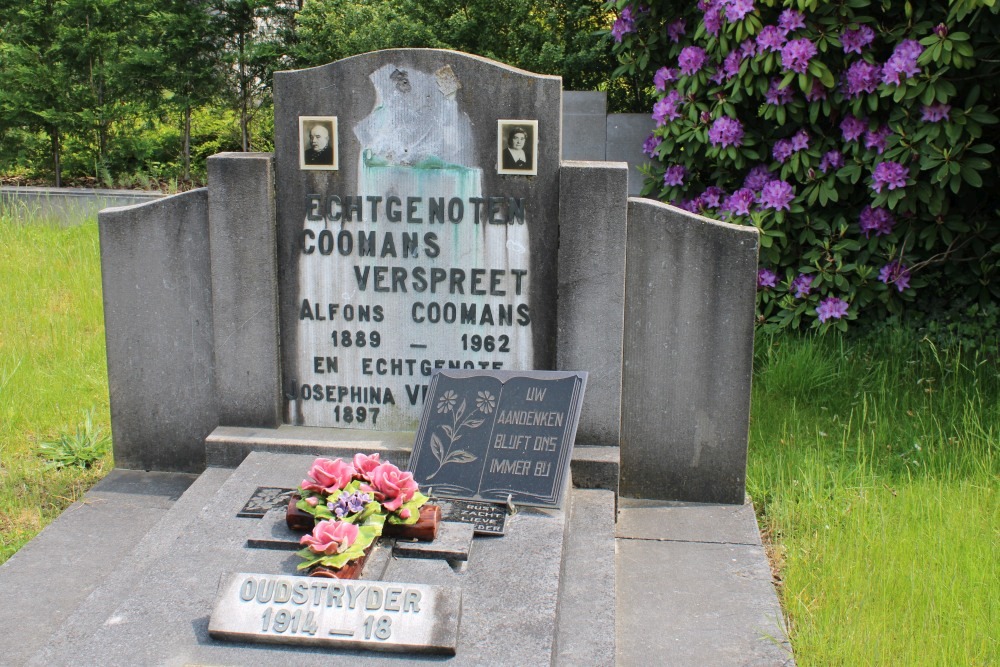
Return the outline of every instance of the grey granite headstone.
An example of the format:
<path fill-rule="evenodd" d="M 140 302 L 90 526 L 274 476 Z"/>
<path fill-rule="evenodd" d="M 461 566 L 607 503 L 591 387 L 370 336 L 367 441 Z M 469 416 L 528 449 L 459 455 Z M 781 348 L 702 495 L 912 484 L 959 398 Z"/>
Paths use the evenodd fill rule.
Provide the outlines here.
<path fill-rule="evenodd" d="M 718 222 L 649 200 L 629 199 L 625 311 L 626 328 L 624 352 L 620 492 L 624 497 L 743 504 L 749 420 L 758 239 L 757 229 Z"/>
<path fill-rule="evenodd" d="M 607 93 L 602 91 L 563 91 L 563 134 L 564 142 L 562 156 L 564 160 L 601 161 L 605 160 L 607 125 Z"/>
<path fill-rule="evenodd" d="M 607 141 L 606 160 L 627 162 L 629 166 L 628 185 L 628 195 L 633 196 L 640 195 L 645 177 L 638 170 L 639 166 L 648 164 L 650 160 L 643 152 L 643 143 L 656 126 L 649 114 L 612 114 L 607 117 Z"/>
<path fill-rule="evenodd" d="M 218 423 L 215 387 L 207 189 L 198 190 L 131 207 L 106 209 L 99 214 L 99 228 L 109 387 L 115 462 L 117 467 L 159 471 L 200 472 L 205 466 L 204 439 Z"/>
<path fill-rule="evenodd" d="M 481 58 L 450 51 L 403 49 L 364 54 L 313 69 L 275 73 L 275 148 L 284 416 L 288 424 L 387 430 L 415 430 L 431 374 L 437 368 L 517 370 L 554 367 L 559 160 L 561 149 L 559 77 L 533 75 Z M 528 169 L 511 172 L 500 160 L 517 126 L 527 135 Z"/>

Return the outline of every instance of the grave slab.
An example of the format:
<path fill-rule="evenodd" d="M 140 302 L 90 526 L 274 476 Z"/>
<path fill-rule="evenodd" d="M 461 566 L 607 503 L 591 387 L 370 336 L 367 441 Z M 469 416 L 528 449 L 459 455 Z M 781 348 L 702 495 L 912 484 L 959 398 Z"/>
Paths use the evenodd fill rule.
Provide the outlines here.
<path fill-rule="evenodd" d="M 760 533 L 757 527 L 753 505 L 749 503 L 741 505 L 706 504 L 622 498 L 619 503 L 620 512 L 616 528 L 616 537 L 691 542 L 734 544 L 753 546 L 761 545 Z"/>
<path fill-rule="evenodd" d="M 438 537 L 433 542 L 426 542 L 396 538 L 392 555 L 400 557 L 438 559 L 444 559 L 450 561 L 468 561 L 472 550 L 474 533 L 474 526 L 470 524 L 444 521 L 440 523 Z"/>

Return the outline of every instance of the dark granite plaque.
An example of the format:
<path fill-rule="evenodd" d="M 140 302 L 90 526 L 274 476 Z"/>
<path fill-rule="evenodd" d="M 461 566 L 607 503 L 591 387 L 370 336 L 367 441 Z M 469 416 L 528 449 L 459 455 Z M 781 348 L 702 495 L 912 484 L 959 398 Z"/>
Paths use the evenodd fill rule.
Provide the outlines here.
<path fill-rule="evenodd" d="M 453 498 L 440 498 L 434 497 L 429 501 L 440 506 L 442 511 L 442 521 L 464 523 L 473 525 L 475 535 L 503 536 L 505 532 L 507 509 L 505 505 L 490 502 L 470 501 Z"/>
<path fill-rule="evenodd" d="M 440 371 L 432 379 L 409 467 L 421 487 L 433 488 L 435 495 L 473 500 L 505 501 L 509 498 L 518 504 L 548 507 L 559 507 L 571 456 L 587 375 L 583 372 L 529 371 L 524 372 Z"/>

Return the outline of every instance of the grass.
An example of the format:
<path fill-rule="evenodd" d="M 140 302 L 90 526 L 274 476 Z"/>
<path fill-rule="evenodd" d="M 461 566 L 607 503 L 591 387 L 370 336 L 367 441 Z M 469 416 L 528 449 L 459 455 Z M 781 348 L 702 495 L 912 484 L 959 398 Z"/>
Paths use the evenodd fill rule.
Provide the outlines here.
<path fill-rule="evenodd" d="M 0 563 L 5 561 L 111 468 L 111 455 L 107 452 L 88 468 L 68 467 L 55 470 L 41 454 L 41 443 L 74 440 L 91 418 L 91 433 L 98 429 L 110 432 L 97 228 L 94 219 L 80 226 L 64 227 L 38 222 L 20 224 L 0 210 L 0 414 Z"/>
<path fill-rule="evenodd" d="M 754 497 L 762 527 L 772 540 L 772 560 L 780 570 L 782 602 L 790 622 L 792 642 L 798 665 L 994 665 L 998 658 L 1000 505 L 997 491 L 1000 430 L 1000 383 L 995 362 L 957 350 L 945 352 L 902 331 L 848 343 L 841 338 L 758 337 L 747 490 Z"/>
<path fill-rule="evenodd" d="M 852 341 L 839 337 L 761 336 L 757 339 L 748 481 L 781 583 L 780 587 L 798 665 L 986 665 L 999 663 L 996 629 L 1000 602 L 1000 504 L 997 491 L 1000 430 L 1000 379 L 995 361 L 958 350 L 943 351 L 904 332 Z M 55 466 L 41 455 L 43 442 L 62 443 L 63 455 L 50 454 L 56 461 L 88 458 L 109 421 L 96 223 L 66 228 L 37 223 L 19 225 L 0 214 L 0 505 L 0 562 L 4 561 L 112 466 L 108 453 L 90 467 Z"/>

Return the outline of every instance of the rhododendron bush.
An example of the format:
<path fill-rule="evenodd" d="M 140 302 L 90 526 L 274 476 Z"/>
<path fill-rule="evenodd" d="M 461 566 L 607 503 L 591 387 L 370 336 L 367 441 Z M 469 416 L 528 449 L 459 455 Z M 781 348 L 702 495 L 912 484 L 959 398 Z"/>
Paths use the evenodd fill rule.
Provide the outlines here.
<path fill-rule="evenodd" d="M 772 327 L 847 328 L 847 319 L 881 317 L 923 293 L 962 294 L 985 301 L 1000 299 L 1000 229 L 994 144 L 998 134 L 1000 3 L 965 0 L 949 3 L 846 0 L 839 2 L 770 2 L 758 0 L 712 0 L 684 3 L 650 0 L 619 0 L 607 6 L 617 17 L 609 35 L 621 64 L 615 75 L 641 80 L 654 100 L 651 111 L 656 127 L 643 148 L 653 161 L 642 193 L 714 219 L 757 226 L 761 233 L 758 303 L 760 321 Z"/>

